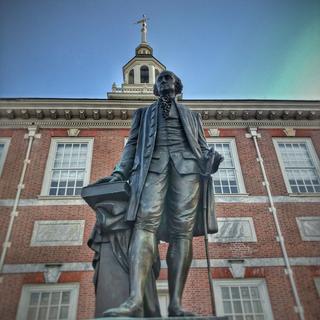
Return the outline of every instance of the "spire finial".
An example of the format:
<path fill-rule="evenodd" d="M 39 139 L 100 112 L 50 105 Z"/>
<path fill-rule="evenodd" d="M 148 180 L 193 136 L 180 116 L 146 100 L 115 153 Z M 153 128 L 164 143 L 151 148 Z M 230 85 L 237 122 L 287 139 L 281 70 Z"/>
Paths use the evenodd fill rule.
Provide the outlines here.
<path fill-rule="evenodd" d="M 147 16 L 143 14 L 142 17 L 142 19 L 136 22 L 136 24 L 140 24 L 142 25 L 141 34 L 141 43 L 147 43 L 147 20 L 149 20 L 149 18 L 145 17 Z"/>

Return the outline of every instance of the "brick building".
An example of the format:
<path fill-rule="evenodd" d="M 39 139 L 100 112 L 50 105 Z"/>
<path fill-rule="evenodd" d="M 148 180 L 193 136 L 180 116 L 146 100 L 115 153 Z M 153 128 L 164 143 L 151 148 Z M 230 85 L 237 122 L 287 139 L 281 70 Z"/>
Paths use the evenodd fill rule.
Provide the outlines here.
<path fill-rule="evenodd" d="M 154 101 L 152 90 L 156 75 L 166 67 L 153 57 L 152 48 L 142 39 L 135 55 L 123 68 L 123 83 L 120 88 L 114 84 L 106 99 L 0 99 L 0 238 L 1 248 L 0 273 L 0 319 L 88 319 L 94 316 L 94 293 L 91 262 L 93 255 L 86 243 L 95 221 L 94 213 L 79 196 L 82 186 L 110 173 L 119 158 L 129 131 L 133 111 Z M 216 206 L 220 230 L 218 234 L 210 237 L 211 273 L 214 283 L 215 310 L 217 315 L 233 315 L 236 320 L 287 319 L 319 319 L 320 309 L 320 164 L 320 101 L 224 100 L 185 100 L 180 96 L 181 103 L 202 114 L 206 138 L 226 158 L 221 168 L 214 177 Z M 194 257 L 184 296 L 184 307 L 207 316 L 211 311 L 203 238 L 194 238 Z M 160 248 L 162 267 L 158 284 L 161 304 L 164 310 L 167 302 L 167 271 L 165 261 L 166 243 L 161 243 Z"/>

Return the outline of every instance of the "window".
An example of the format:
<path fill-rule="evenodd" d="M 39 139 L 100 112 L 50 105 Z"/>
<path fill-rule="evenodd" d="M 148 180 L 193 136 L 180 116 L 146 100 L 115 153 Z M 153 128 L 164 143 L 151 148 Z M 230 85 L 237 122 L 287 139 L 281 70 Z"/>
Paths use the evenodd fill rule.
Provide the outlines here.
<path fill-rule="evenodd" d="M 240 166 L 239 161 L 236 150 L 236 145 L 234 139 L 208 139 L 209 146 L 211 146 L 224 157 L 224 161 L 221 164 L 218 171 L 213 175 L 214 190 L 216 194 L 230 194 L 245 193 L 245 190 Z"/>
<path fill-rule="evenodd" d="M 218 224 L 218 233 L 209 235 L 209 240 L 213 242 L 256 242 L 257 240 L 254 227 L 253 219 L 250 217 L 241 217 L 237 218 L 235 217 L 229 218 L 217 218 Z"/>
<path fill-rule="evenodd" d="M 312 216 L 308 216 L 310 217 L 296 217 L 297 222 L 300 233 L 302 240 L 307 241 L 320 241 L 320 217 Z"/>
<path fill-rule="evenodd" d="M 132 68 L 129 73 L 129 84 L 134 84 L 134 71 Z"/>
<path fill-rule="evenodd" d="M 0 138 L 0 176 L 1 174 L 5 160 L 7 153 L 10 141 L 10 138 Z"/>
<path fill-rule="evenodd" d="M 53 139 L 50 148 L 43 188 L 41 194 L 42 195 L 57 196 L 72 196 L 79 195 L 83 186 L 84 186 L 89 182 L 93 139 L 88 139 L 75 138 L 71 139 Z"/>
<path fill-rule="evenodd" d="M 149 69 L 148 67 L 144 65 L 145 66 L 141 66 L 140 71 L 140 82 L 143 83 L 149 83 Z"/>
<path fill-rule="evenodd" d="M 217 315 L 222 316 L 229 316 L 230 319 L 235 320 L 272 320 L 273 318 L 266 285 L 264 279 L 250 280 L 216 280 L 214 282 L 215 304 L 216 302 Z"/>
<path fill-rule="evenodd" d="M 320 173 L 319 160 L 317 157 L 310 139 L 275 139 L 274 142 L 276 150 L 286 185 L 289 193 L 313 193 L 320 192 Z"/>
<path fill-rule="evenodd" d="M 160 73 L 158 69 L 155 69 L 155 81 L 156 81 L 159 74 Z"/>
<path fill-rule="evenodd" d="M 23 287 L 16 320 L 50 320 L 57 319 L 72 320 L 76 319 L 77 306 L 78 300 L 79 288 L 78 284 L 62 284 L 57 285 L 26 285 Z"/>

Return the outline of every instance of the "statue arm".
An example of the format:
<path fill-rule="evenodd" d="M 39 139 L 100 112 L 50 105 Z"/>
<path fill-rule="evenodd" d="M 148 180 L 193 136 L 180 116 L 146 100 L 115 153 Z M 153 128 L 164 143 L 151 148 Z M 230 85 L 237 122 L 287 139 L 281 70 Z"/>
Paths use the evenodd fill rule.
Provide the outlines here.
<path fill-rule="evenodd" d="M 213 147 L 210 148 L 205 138 L 204 129 L 203 129 L 201 116 L 198 112 L 199 130 L 199 134 L 198 138 L 199 144 L 201 148 L 202 153 L 204 162 L 208 163 L 205 166 L 207 167 L 210 162 L 209 168 L 207 168 L 208 172 L 209 174 L 209 171 L 212 175 L 214 173 L 218 170 L 219 166 L 224 159 L 222 155 L 221 155 L 216 151 L 214 151 Z"/>
<path fill-rule="evenodd" d="M 199 125 L 198 134 L 198 142 L 199 144 L 203 155 L 205 155 L 208 151 L 210 149 L 206 140 L 202 123 L 202 119 L 200 113 L 197 113 L 198 127 Z"/>
<path fill-rule="evenodd" d="M 117 164 L 112 174 L 113 175 L 120 175 L 123 180 L 127 180 L 130 176 L 131 169 L 132 169 L 136 151 L 136 147 L 139 134 L 140 124 L 142 109 L 137 109 L 134 113 L 130 132 L 129 137 L 124 149 L 120 160 Z"/>

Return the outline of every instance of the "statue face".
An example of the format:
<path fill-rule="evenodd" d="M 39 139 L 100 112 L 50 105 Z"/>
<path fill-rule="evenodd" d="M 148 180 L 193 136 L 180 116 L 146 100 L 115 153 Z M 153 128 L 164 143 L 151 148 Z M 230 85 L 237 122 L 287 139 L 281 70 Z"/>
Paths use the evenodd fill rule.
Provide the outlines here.
<path fill-rule="evenodd" d="M 173 75 L 171 73 L 167 72 L 162 72 L 158 77 L 156 83 L 157 88 L 160 95 L 161 96 L 168 95 L 175 96 L 175 79 Z"/>

